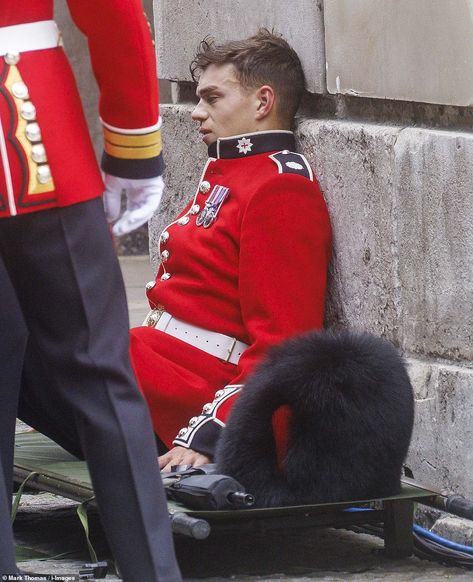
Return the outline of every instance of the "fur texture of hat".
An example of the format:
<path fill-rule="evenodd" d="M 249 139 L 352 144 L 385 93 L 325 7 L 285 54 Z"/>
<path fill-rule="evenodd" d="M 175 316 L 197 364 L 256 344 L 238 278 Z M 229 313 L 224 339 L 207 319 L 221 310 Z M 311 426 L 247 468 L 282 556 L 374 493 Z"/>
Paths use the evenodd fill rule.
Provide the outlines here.
<path fill-rule="evenodd" d="M 255 496 L 257 505 L 261 507 L 370 499 L 393 495 L 399 493 L 402 464 L 407 454 L 413 426 L 414 410 L 413 392 L 403 359 L 393 345 L 382 339 L 366 333 L 316 331 L 289 340 L 274 349 L 248 380 L 230 415 L 228 423 L 218 444 L 216 459 L 218 471 L 233 477 Z M 288 432 L 288 448 L 282 464 L 278 463 L 272 427 L 273 414 L 281 405 L 289 405 L 292 414 Z"/>

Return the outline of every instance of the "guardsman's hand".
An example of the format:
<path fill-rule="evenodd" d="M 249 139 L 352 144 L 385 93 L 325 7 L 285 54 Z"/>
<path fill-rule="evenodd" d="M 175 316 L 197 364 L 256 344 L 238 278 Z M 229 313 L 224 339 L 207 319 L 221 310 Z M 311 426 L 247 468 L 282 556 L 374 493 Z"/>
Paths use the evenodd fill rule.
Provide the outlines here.
<path fill-rule="evenodd" d="M 170 472 L 172 466 L 179 465 L 187 465 L 198 466 L 212 462 L 208 457 L 198 452 L 188 448 L 178 446 L 174 447 L 168 452 L 158 458 L 160 469 L 165 472 Z"/>
<path fill-rule="evenodd" d="M 109 222 L 117 221 L 114 225 L 112 231 L 114 235 L 119 236 L 129 233 L 149 221 L 159 207 L 164 189 L 164 183 L 161 176 L 145 179 L 131 179 L 118 177 L 108 174 L 104 174 L 105 191 L 103 197 L 106 216 Z M 127 198 L 126 210 L 120 218 L 121 198 L 123 190 Z"/>

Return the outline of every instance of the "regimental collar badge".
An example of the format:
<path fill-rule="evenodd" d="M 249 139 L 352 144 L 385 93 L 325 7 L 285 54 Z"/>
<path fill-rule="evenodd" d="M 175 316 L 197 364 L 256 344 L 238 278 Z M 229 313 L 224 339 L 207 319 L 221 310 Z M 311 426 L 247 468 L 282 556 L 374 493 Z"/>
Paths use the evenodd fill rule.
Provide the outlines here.
<path fill-rule="evenodd" d="M 219 138 L 208 146 L 208 153 L 209 157 L 217 159 L 234 159 L 256 155 L 269 152 L 276 152 L 286 150 L 291 151 L 295 151 L 295 138 L 292 132 L 285 130 L 271 130 L 267 131 L 256 132 L 223 138 Z"/>
<path fill-rule="evenodd" d="M 250 139 L 244 137 L 240 139 L 239 138 L 237 144 L 238 152 L 241 154 L 246 154 L 252 150 L 253 144 Z"/>
<path fill-rule="evenodd" d="M 202 226 L 205 228 L 209 228 L 216 219 L 219 211 L 223 203 L 227 198 L 230 192 L 229 188 L 219 185 L 215 185 L 201 212 L 199 214 L 196 219 L 196 226 Z"/>

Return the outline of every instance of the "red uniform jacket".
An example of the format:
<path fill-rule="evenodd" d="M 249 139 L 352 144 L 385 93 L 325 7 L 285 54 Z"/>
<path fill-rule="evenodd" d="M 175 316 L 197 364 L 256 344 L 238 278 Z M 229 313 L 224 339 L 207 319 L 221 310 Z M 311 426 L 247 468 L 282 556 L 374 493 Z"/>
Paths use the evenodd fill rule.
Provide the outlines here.
<path fill-rule="evenodd" d="M 102 194 L 103 186 L 71 69 L 62 47 L 44 49 L 10 55 L 0 55 L 0 116 L 2 131 L 0 135 L 1 154 L 0 189 L 0 217 L 67 205 L 94 198 Z M 160 175 L 162 168 L 155 56 L 150 31 L 139 0 L 68 0 L 69 9 L 75 22 L 88 39 L 93 68 L 100 90 L 100 114 L 104 125 L 105 149 L 102 167 L 107 173 L 128 178 L 144 178 Z M 50 20 L 53 14 L 53 0 L 2 0 L 0 12 L 0 40 L 3 27 Z"/>
<path fill-rule="evenodd" d="M 211 455 L 219 433 L 245 379 L 271 346 L 292 335 L 322 326 L 328 264 L 331 256 L 331 231 L 326 205 L 305 158 L 295 153 L 293 133 L 281 131 L 256 133 L 234 138 L 220 139 L 208 149 L 210 155 L 194 198 L 175 221 L 161 235 L 161 262 L 154 285 L 147 292 L 151 307 L 162 307 L 176 318 L 199 327 L 234 337 L 248 345 L 237 365 L 227 363 L 161 331 L 145 326 L 132 330 L 132 357 L 139 382 L 149 404 L 156 432 L 169 447 L 173 442 Z M 229 189 L 215 220 L 208 229 L 197 225 L 206 201 L 218 185 Z"/>

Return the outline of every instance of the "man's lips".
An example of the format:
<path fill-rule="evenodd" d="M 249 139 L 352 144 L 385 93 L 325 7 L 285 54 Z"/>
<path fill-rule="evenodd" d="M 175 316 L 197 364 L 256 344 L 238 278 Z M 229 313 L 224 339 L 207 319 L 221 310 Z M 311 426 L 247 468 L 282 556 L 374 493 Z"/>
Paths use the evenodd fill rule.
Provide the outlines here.
<path fill-rule="evenodd" d="M 200 128 L 199 131 L 200 135 L 201 133 L 201 138 L 203 142 L 205 142 L 208 146 L 208 141 L 207 136 L 212 133 L 211 130 L 203 128 Z"/>

